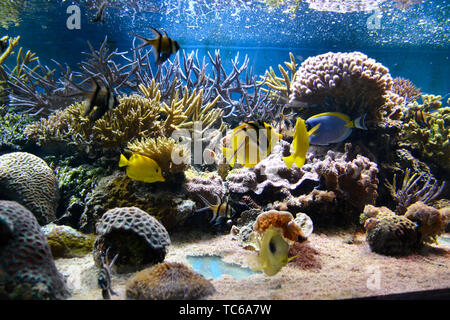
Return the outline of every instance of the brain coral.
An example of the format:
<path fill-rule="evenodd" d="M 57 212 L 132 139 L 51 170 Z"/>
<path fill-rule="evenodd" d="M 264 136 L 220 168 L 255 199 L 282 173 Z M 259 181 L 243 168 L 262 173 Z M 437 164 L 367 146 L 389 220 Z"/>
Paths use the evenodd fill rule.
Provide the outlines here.
<path fill-rule="evenodd" d="M 166 246 L 170 245 L 170 240 L 168 232 L 160 222 L 144 211 L 136 207 L 124 207 L 108 210 L 96 224 L 96 228 L 98 236 L 94 244 L 94 259 L 97 265 L 101 265 L 101 256 L 109 248 L 109 256 L 105 259 L 111 259 L 118 253 L 119 255 L 114 265 L 114 269 L 119 273 L 132 272 L 139 270 L 145 265 L 158 263 L 163 261 L 167 252 Z"/>
<path fill-rule="evenodd" d="M 36 219 L 31 212 L 17 202 L 0 200 L 0 228 L 1 232 L 0 249 L 0 298 L 15 299 L 61 299 L 66 298 L 69 294 L 62 276 L 58 271 L 54 263 L 51 252 L 44 235 L 41 231 Z"/>
<path fill-rule="evenodd" d="M 33 213 L 40 224 L 42 225 L 54 220 L 56 217 L 56 211 L 59 199 L 58 183 L 54 173 L 44 160 L 32 154 L 24 152 L 14 152 L 0 156 L 0 199 L 17 201 L 26 207 Z"/>
<path fill-rule="evenodd" d="M 126 296 L 128 299 L 149 300 L 189 300 L 202 298 L 215 292 L 215 289 L 211 283 L 201 275 L 192 270 L 184 264 L 173 262 L 165 262 L 141 271 L 128 282 L 126 288 Z"/>
<path fill-rule="evenodd" d="M 326 111 L 339 111 L 348 115 L 352 118 L 367 112 L 375 119 L 380 119 L 379 110 L 386 102 L 386 96 L 391 90 L 393 82 L 388 69 L 381 64 L 359 52 L 338 53 L 328 52 L 328 53 L 308 58 L 301 65 L 294 77 L 291 87 L 290 104 L 302 106 L 316 104 L 326 107 Z"/>

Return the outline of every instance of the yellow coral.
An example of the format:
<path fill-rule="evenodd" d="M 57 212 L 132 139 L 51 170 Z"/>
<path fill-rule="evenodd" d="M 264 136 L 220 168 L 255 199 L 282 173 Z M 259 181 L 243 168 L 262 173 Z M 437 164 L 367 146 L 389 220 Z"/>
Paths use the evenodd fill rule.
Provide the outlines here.
<path fill-rule="evenodd" d="M 266 70 L 265 76 L 260 76 L 264 81 L 258 82 L 260 83 L 264 82 L 268 87 L 277 91 L 279 95 L 273 98 L 281 97 L 286 103 L 289 100 L 290 90 L 292 80 L 297 70 L 297 66 L 294 55 L 290 52 L 289 54 L 290 58 L 290 62 L 284 62 L 290 72 L 290 75 L 280 64 L 278 67 L 281 73 L 282 77 L 277 76 L 271 66 L 267 72 Z M 270 89 L 262 88 L 263 91 L 268 92 Z"/>
<path fill-rule="evenodd" d="M 156 138 L 145 138 L 129 142 L 126 148 L 133 153 L 137 153 L 148 157 L 156 161 L 164 172 L 173 173 L 182 172 L 188 168 L 190 161 L 190 151 L 186 146 L 176 142 L 174 139 L 165 137 L 160 137 Z"/>
<path fill-rule="evenodd" d="M 15 38 L 10 38 L 7 36 L 5 36 L 1 38 L 1 41 L 5 41 L 8 40 L 8 46 L 5 51 L 4 51 L 0 57 L 0 65 L 3 64 L 6 59 L 13 54 L 13 50 L 17 45 L 20 39 L 20 35 Z"/>
<path fill-rule="evenodd" d="M 432 161 L 446 170 L 450 171 L 450 162 L 447 160 L 450 153 L 450 143 L 449 139 L 450 123 L 450 106 L 442 107 L 441 101 L 441 96 L 423 95 L 422 98 L 423 103 L 420 105 L 416 102 L 412 103 L 408 105 L 409 112 L 405 113 L 403 120 L 404 124 L 399 136 L 401 146 L 406 146 L 421 153 L 423 157 Z M 424 126 L 416 122 L 414 115 L 418 111 L 429 112 L 429 116 L 433 118 L 429 122 L 429 126 Z M 429 111 L 434 110 L 433 113 Z"/>

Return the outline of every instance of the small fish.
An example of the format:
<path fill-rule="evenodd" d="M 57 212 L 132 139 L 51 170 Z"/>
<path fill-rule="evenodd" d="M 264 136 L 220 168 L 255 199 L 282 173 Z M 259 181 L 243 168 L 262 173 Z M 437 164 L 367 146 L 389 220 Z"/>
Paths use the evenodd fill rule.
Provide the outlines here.
<path fill-rule="evenodd" d="M 419 111 L 414 111 L 413 117 L 414 115 L 414 120 L 422 127 L 429 127 L 432 125 L 434 121 L 434 117 L 429 114 L 437 110 L 430 110 L 429 112 L 422 110 L 417 110 Z"/>
<path fill-rule="evenodd" d="M 196 210 L 195 213 L 202 213 L 209 212 L 213 215 L 209 222 L 211 224 L 215 224 L 219 221 L 224 219 L 228 220 L 233 218 L 235 214 L 234 210 L 232 207 L 230 202 L 226 196 L 223 200 L 218 197 L 219 202 L 215 205 L 210 204 L 201 194 L 197 194 L 207 206 L 203 208 Z"/>
<path fill-rule="evenodd" d="M 230 137 L 231 143 L 231 148 L 223 147 L 222 151 L 226 161 L 233 168 L 236 162 L 237 162 L 246 167 L 253 167 L 269 154 L 278 141 L 282 138 L 282 135 L 275 131 L 272 126 L 264 122 L 258 121 L 259 122 L 250 121 L 240 125 L 233 130 Z"/>
<path fill-rule="evenodd" d="M 162 175 L 162 171 L 160 167 L 157 162 L 150 158 L 139 154 L 134 154 L 128 159 L 121 153 L 119 163 L 119 167 L 122 167 L 126 166 L 126 173 L 128 177 L 134 180 L 140 181 L 148 183 L 159 182 L 163 182 L 166 180 Z"/>
<path fill-rule="evenodd" d="M 95 16 L 92 20 L 92 22 L 99 22 L 103 24 L 105 21 L 105 10 L 107 6 L 108 2 L 109 1 L 104 1 L 100 6 Z"/>
<path fill-rule="evenodd" d="M 305 121 L 307 128 L 311 128 L 319 124 L 320 124 L 320 128 L 315 133 L 309 137 L 310 144 L 321 145 L 326 145 L 343 141 L 348 138 L 351 133 L 353 128 L 357 128 L 366 130 L 365 121 L 366 114 L 352 121 L 347 115 L 337 112 L 327 112 L 312 116 Z"/>
<path fill-rule="evenodd" d="M 264 233 L 261 240 L 258 239 L 259 254 L 255 259 L 250 261 L 250 268 L 254 271 L 264 270 L 265 275 L 272 276 L 279 272 L 288 262 L 296 258 L 297 256 L 288 258 L 289 245 L 283 237 L 281 229 L 273 227 L 269 227 Z"/>
<path fill-rule="evenodd" d="M 144 42 L 134 50 L 137 50 L 147 45 L 151 45 L 154 49 L 153 51 L 155 56 L 156 61 L 156 65 L 159 65 L 165 62 L 171 55 L 176 53 L 180 48 L 178 42 L 169 37 L 166 32 L 162 29 L 162 33 L 152 27 L 149 28 L 154 32 L 156 37 L 152 39 L 148 39 L 144 37 L 134 34 L 132 35 Z"/>
<path fill-rule="evenodd" d="M 118 295 L 112 290 L 111 283 L 111 269 L 119 254 L 116 254 L 113 259 L 109 265 L 105 261 L 109 251 L 109 247 L 106 251 L 105 255 L 101 255 L 101 263 L 102 265 L 100 270 L 98 274 L 97 280 L 98 286 L 102 289 L 102 293 L 103 299 L 111 300 L 111 295 Z"/>
<path fill-rule="evenodd" d="M 292 143 L 293 149 L 293 153 L 289 156 L 282 158 L 286 165 L 290 169 L 295 161 L 295 163 L 299 169 L 304 165 L 306 159 L 306 154 L 309 148 L 309 137 L 321 126 L 318 124 L 308 131 L 306 127 L 305 122 L 302 118 L 298 117 L 296 122 L 294 134 L 294 138 Z"/>
<path fill-rule="evenodd" d="M 93 83 L 93 87 L 92 91 L 88 92 L 88 103 L 83 116 L 88 116 L 91 121 L 95 121 L 99 119 L 109 110 L 111 110 L 116 107 L 119 103 L 118 99 L 114 94 L 112 89 L 105 86 L 100 86 L 96 80 L 92 78 Z"/>

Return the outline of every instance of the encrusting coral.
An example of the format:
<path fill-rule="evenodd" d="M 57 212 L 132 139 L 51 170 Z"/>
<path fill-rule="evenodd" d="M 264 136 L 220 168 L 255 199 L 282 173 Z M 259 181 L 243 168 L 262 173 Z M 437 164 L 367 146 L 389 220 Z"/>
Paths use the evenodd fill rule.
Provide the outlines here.
<path fill-rule="evenodd" d="M 190 300 L 203 298 L 214 293 L 215 289 L 211 282 L 190 268 L 183 264 L 175 262 L 163 262 L 155 266 L 141 271 L 128 281 L 126 288 L 126 295 L 127 299 L 145 300 Z"/>
<path fill-rule="evenodd" d="M 58 187 L 58 183 L 53 171 L 44 160 L 30 153 L 22 152 L 14 152 L 0 156 L 0 199 L 17 201 L 26 207 L 33 213 L 40 224 L 43 225 L 56 219 L 56 211 L 60 197 Z"/>
<path fill-rule="evenodd" d="M 308 58 L 301 65 L 295 75 L 291 85 L 291 93 L 289 101 L 291 105 L 302 106 L 320 105 L 324 108 L 323 112 L 336 111 L 346 114 L 352 118 L 359 116 L 367 112 L 371 119 L 381 119 L 379 112 L 381 107 L 387 102 L 387 93 L 391 90 L 393 82 L 388 69 L 380 63 L 359 52 L 336 53 L 328 52 L 328 53 Z M 310 112 L 320 113 L 315 110 Z"/>
<path fill-rule="evenodd" d="M 380 254 L 397 256 L 398 255 L 406 255 L 411 253 L 418 249 L 421 243 L 419 234 L 416 223 L 415 223 L 404 216 L 398 216 L 387 208 L 386 207 L 378 208 L 367 204 L 361 217 L 361 222 L 364 223 L 364 227 L 366 230 L 366 239 L 372 251 Z"/>
<path fill-rule="evenodd" d="M 69 292 L 64 281 L 63 277 L 58 271 L 53 260 L 49 246 L 41 229 L 32 213 L 24 207 L 16 202 L 0 200 L 0 299 L 63 299 L 69 297 Z"/>
<path fill-rule="evenodd" d="M 109 247 L 108 256 L 104 258 L 109 262 L 116 254 L 120 254 L 114 264 L 114 270 L 120 273 L 133 272 L 141 269 L 150 264 L 158 263 L 163 261 L 167 252 L 167 246 L 171 244 L 169 235 L 167 231 L 161 223 L 149 214 L 142 210 L 136 207 L 124 207 L 108 210 L 96 224 L 96 230 L 98 235 L 95 241 L 93 254 L 95 263 L 99 266 L 101 265 L 101 258 Z"/>

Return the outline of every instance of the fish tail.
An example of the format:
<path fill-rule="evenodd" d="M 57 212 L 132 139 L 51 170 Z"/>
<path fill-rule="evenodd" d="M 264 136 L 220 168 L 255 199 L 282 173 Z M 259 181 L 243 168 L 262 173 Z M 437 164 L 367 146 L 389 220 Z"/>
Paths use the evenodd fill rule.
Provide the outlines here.
<path fill-rule="evenodd" d="M 369 130 L 368 129 L 365 124 L 365 120 L 367 115 L 367 113 L 364 113 L 363 115 L 355 119 L 353 122 L 354 127 L 365 130 Z"/>
<path fill-rule="evenodd" d="M 124 155 L 122 154 L 121 153 L 119 163 L 119 167 L 123 167 L 128 165 L 128 161 Z"/>

